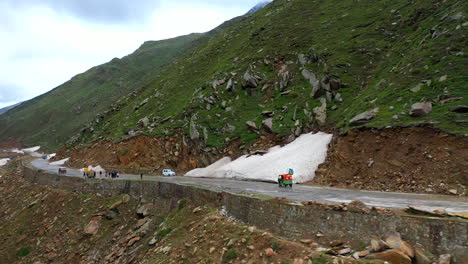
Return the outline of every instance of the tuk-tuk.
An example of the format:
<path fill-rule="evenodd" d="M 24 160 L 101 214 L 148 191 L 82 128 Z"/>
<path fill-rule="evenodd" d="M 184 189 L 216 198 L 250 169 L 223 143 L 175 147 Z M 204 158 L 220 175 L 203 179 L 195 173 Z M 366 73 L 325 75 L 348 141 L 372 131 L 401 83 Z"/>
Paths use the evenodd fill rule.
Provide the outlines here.
<path fill-rule="evenodd" d="M 293 182 L 292 177 L 294 173 L 294 172 L 291 168 L 290 170 L 289 168 L 288 173 L 279 175 L 278 178 L 278 183 L 279 187 L 292 187 Z"/>

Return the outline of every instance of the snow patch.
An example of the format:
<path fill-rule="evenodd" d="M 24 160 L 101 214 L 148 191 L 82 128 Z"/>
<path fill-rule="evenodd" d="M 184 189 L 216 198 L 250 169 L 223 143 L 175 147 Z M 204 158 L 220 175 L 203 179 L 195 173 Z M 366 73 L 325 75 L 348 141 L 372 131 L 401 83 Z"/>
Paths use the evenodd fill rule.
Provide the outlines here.
<path fill-rule="evenodd" d="M 1 167 L 7 164 L 10 160 L 10 158 L 2 158 L 4 159 L 0 159 L 0 167 Z"/>
<path fill-rule="evenodd" d="M 70 158 L 66 158 L 58 161 L 52 162 L 49 164 L 55 166 L 60 166 L 65 164 Z"/>
<path fill-rule="evenodd" d="M 229 178 L 245 180 L 252 180 L 276 182 L 279 174 L 287 173 L 290 167 L 295 171 L 293 178 L 294 182 L 300 183 L 312 180 L 315 176 L 315 172 L 319 165 L 325 161 L 329 144 L 332 138 L 331 134 L 320 132 L 315 134 L 309 133 L 301 136 L 291 143 L 282 147 L 278 146 L 269 149 L 268 153 L 261 155 L 243 156 L 231 162 L 229 157 L 224 158 L 205 168 L 195 169 L 187 173 L 185 176 L 196 177 Z"/>
<path fill-rule="evenodd" d="M 40 146 L 36 146 L 34 147 L 22 149 L 23 153 L 24 152 L 30 153 L 38 151 L 40 148 Z"/>
<path fill-rule="evenodd" d="M 20 150 L 15 148 L 16 149 L 11 149 L 10 151 L 14 153 L 24 154 L 24 151 Z"/>
<path fill-rule="evenodd" d="M 46 157 L 47 155 L 47 160 L 49 160 L 57 155 L 55 154 L 57 153 L 53 153 L 51 154 L 47 154 Z"/>

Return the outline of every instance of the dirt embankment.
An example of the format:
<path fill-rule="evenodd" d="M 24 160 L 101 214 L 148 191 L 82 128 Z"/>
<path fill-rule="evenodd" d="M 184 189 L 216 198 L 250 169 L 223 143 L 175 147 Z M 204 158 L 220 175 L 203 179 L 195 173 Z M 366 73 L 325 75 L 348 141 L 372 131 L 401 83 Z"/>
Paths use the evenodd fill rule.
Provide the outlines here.
<path fill-rule="evenodd" d="M 331 144 L 326 162 L 319 167 L 316 178 L 309 184 L 330 186 L 334 187 L 386 191 L 429 193 L 456 194 L 466 194 L 466 188 L 468 184 L 468 139 L 451 135 L 426 127 L 416 128 L 395 128 L 380 130 L 359 130 L 351 131 L 345 136 L 336 136 Z"/>
<path fill-rule="evenodd" d="M 227 148 L 203 147 L 204 143 L 197 141 L 192 141 L 181 134 L 176 134 L 178 135 L 155 138 L 144 136 L 139 136 L 117 143 L 102 141 L 96 142 L 87 147 L 79 147 L 68 149 L 63 147 L 57 154 L 54 160 L 70 157 L 70 166 L 80 168 L 86 165 L 100 165 L 108 169 L 113 168 L 136 173 L 140 171 L 145 172 L 156 173 L 160 172 L 162 168 L 169 168 L 174 169 L 180 174 L 195 168 L 207 166 L 221 158 L 227 156 L 234 158 L 260 150 L 266 150 L 270 147 L 282 143 L 283 139 L 277 136 L 270 134 L 261 136 L 257 141 L 247 146 L 237 141 L 233 141 Z"/>
<path fill-rule="evenodd" d="M 316 178 L 307 184 L 370 190 L 464 195 L 468 183 L 468 138 L 451 135 L 428 127 L 416 127 L 414 128 L 394 128 L 378 130 L 358 129 L 351 131 L 345 136 L 335 135 L 329 150 L 326 162 L 318 169 Z M 261 136 L 258 141 L 247 146 L 238 141 L 233 142 L 226 148 L 202 147 L 202 142 L 193 141 L 179 133 L 178 135 L 155 138 L 139 136 L 117 143 L 102 141 L 87 147 L 79 147 L 71 149 L 62 149 L 55 159 L 71 157 L 71 166 L 80 167 L 87 165 L 100 165 L 108 169 L 113 168 L 130 172 L 159 173 L 162 168 L 173 168 L 180 174 L 197 167 L 204 167 L 226 156 L 236 158 L 242 155 L 286 143 L 283 138 L 269 134 Z"/>

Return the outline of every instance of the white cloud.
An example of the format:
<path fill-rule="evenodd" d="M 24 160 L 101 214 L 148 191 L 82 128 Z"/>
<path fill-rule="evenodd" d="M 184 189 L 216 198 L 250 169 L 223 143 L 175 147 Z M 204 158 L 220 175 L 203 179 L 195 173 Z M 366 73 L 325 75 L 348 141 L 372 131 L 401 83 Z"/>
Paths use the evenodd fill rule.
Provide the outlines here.
<path fill-rule="evenodd" d="M 131 10 L 132 14 L 140 12 L 144 22 L 137 24 L 122 20 L 117 23 L 112 19 L 96 22 L 100 13 L 80 13 L 88 7 L 77 7 L 78 1 L 72 1 L 74 5 L 66 6 L 55 0 L 23 0 L 19 1 L 8 0 L 0 2 L 0 50 L 0 73 L 0 108 L 14 103 L 32 98 L 54 88 L 79 73 L 83 72 L 92 67 L 106 62 L 115 57 L 121 57 L 129 54 L 139 47 L 144 41 L 165 39 L 195 32 L 207 32 L 223 22 L 236 16 L 245 14 L 258 0 L 228 1 L 205 0 L 201 1 L 184 0 L 176 1 L 162 0 L 148 7 L 158 7 L 149 12 L 145 10 Z M 125 1 L 118 1 L 117 4 L 127 5 Z M 87 17 L 95 14 L 97 19 Z M 92 2 L 85 0 L 84 5 Z"/>

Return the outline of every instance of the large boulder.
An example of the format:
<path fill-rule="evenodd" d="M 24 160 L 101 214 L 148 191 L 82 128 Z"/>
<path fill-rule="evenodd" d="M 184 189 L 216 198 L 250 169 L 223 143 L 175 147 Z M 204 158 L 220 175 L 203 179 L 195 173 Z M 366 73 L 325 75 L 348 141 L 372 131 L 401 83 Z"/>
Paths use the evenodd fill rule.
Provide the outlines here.
<path fill-rule="evenodd" d="M 396 249 L 402 252 L 406 255 L 412 258 L 415 256 L 415 252 L 414 248 L 405 241 L 402 240 L 401 237 L 400 233 L 396 232 L 389 232 L 386 237 L 385 241 L 388 246 L 393 249 Z"/>
<path fill-rule="evenodd" d="M 312 90 L 311 96 L 315 98 L 316 98 L 319 96 L 320 88 L 320 81 L 319 81 L 314 73 L 304 69 L 302 72 L 303 77 L 308 80 L 312 87 L 313 87 Z"/>
<path fill-rule="evenodd" d="M 146 127 L 148 126 L 150 121 L 148 117 L 143 117 L 145 118 L 140 119 L 137 124 L 141 127 Z"/>
<path fill-rule="evenodd" d="M 419 103 L 416 103 L 412 105 L 410 113 L 410 116 L 415 117 L 421 117 L 426 115 L 430 113 L 432 109 L 432 103 L 428 102 L 423 102 Z"/>
<path fill-rule="evenodd" d="M 243 77 L 246 82 L 245 86 L 248 88 L 254 88 L 258 87 L 259 83 L 259 81 L 253 76 L 247 72 L 246 72 Z"/>
<path fill-rule="evenodd" d="M 273 119 L 271 118 L 267 118 L 269 119 L 264 120 L 262 123 L 263 126 L 266 131 L 270 133 L 273 133 Z"/>
<path fill-rule="evenodd" d="M 321 102 L 321 106 L 319 107 L 315 107 L 313 110 L 315 117 L 320 124 L 324 124 L 326 122 L 327 112 L 327 103 L 325 98 L 321 98 L 320 100 Z"/>
<path fill-rule="evenodd" d="M 247 120 L 246 125 L 250 130 L 254 131 L 258 131 L 258 128 L 256 124 L 254 124 L 256 123 L 252 121 L 248 121 Z"/>
<path fill-rule="evenodd" d="M 374 109 L 374 110 L 364 112 L 359 114 L 352 118 L 349 122 L 350 126 L 356 126 L 364 124 L 370 121 L 376 117 L 376 113 L 378 112 L 378 109 Z"/>
<path fill-rule="evenodd" d="M 100 225 L 102 218 L 101 216 L 94 216 L 87 225 L 84 230 L 85 235 L 91 236 L 95 235 L 98 231 L 100 227 Z"/>
<path fill-rule="evenodd" d="M 393 264 L 411 264 L 412 262 L 411 258 L 409 257 L 399 250 L 392 249 L 382 252 L 374 254 L 376 255 L 371 256 L 376 259 L 385 261 L 389 262 Z"/>
<path fill-rule="evenodd" d="M 197 129 L 195 122 L 192 119 L 190 122 L 190 136 L 191 140 L 196 140 L 200 138 L 200 134 L 198 130 Z"/>
<path fill-rule="evenodd" d="M 145 204 L 137 208 L 136 214 L 142 218 L 150 215 L 153 208 L 153 204 L 149 203 L 147 204 Z"/>

